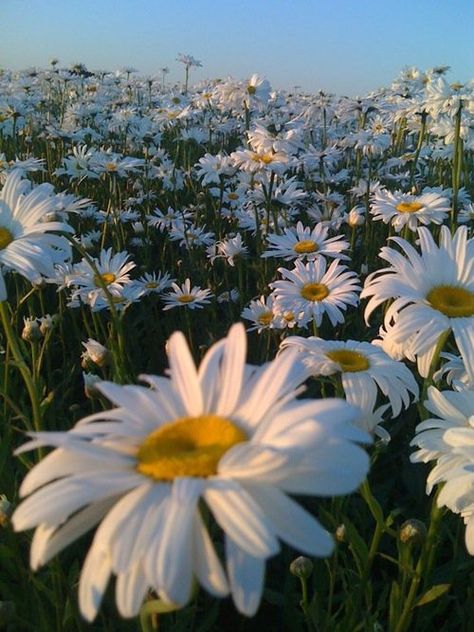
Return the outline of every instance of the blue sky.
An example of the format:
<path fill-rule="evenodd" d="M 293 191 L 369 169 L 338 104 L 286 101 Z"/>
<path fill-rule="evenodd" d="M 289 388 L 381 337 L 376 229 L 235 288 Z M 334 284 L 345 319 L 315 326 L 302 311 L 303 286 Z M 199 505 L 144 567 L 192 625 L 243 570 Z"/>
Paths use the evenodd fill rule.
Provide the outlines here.
<path fill-rule="evenodd" d="M 188 53 L 203 62 L 203 68 L 192 71 L 191 82 L 207 78 L 245 78 L 255 72 L 268 78 L 274 88 L 291 88 L 297 85 L 308 91 L 324 90 L 339 94 L 360 95 L 389 83 L 405 65 L 415 65 L 423 69 L 439 65 L 451 65 L 450 80 L 465 82 L 474 75 L 474 0 L 169 0 L 9 0 L 1 3 L 0 32 L 0 67 L 18 69 L 34 66 L 45 67 L 51 57 L 58 57 L 63 66 L 82 61 L 90 69 L 115 70 L 124 66 L 134 66 L 144 75 L 158 74 L 161 66 L 170 67 L 169 81 L 183 80 L 183 68 L 175 59 L 179 52 Z"/>

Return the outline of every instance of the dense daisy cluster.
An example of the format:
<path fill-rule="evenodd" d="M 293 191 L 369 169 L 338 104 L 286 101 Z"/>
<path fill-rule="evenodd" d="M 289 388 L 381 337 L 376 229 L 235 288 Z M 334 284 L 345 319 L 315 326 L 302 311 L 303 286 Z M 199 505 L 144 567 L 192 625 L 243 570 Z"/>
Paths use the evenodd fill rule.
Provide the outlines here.
<path fill-rule="evenodd" d="M 393 537 L 393 525 L 402 509 L 379 506 L 366 479 L 370 464 L 400 461 L 420 463 L 436 462 L 427 479 L 427 494 L 440 485 L 433 507 L 447 507 L 465 520 L 467 552 L 474 554 L 474 84 L 448 84 L 446 68 L 406 69 L 389 86 L 362 98 L 275 91 L 268 80 L 255 74 L 247 80 L 214 80 L 189 88 L 189 71 L 202 63 L 181 52 L 185 85 L 165 86 L 165 77 L 140 77 L 135 69 L 91 72 L 84 66 L 0 73 L 0 285 L 3 410 L 9 429 L 5 445 L 17 448 L 23 470 L 4 486 L 17 506 L 11 522 L 17 532 L 34 528 L 30 564 L 36 570 L 84 534 L 96 528 L 79 579 L 79 612 L 92 622 L 114 576 L 116 603 L 122 617 L 136 617 L 150 603 L 174 611 L 196 598 L 197 584 L 214 597 L 231 596 L 238 611 L 252 617 L 265 599 L 265 566 L 283 547 L 315 557 L 327 557 L 347 537 L 357 565 L 329 588 L 326 629 L 369 629 L 369 620 L 338 619 L 332 596 L 357 572 L 366 586 L 381 537 Z M 350 498 L 330 505 L 327 498 L 360 490 L 377 527 L 363 561 Z M 419 570 L 408 572 L 390 598 L 391 618 L 400 622 L 397 632 L 409 629 L 420 593 L 408 583 Z M 370 611 L 372 597 L 361 588 L 351 614 Z M 421 552 L 419 565 L 434 564 L 434 554 Z M 387 571 L 387 586 L 396 581 Z"/>

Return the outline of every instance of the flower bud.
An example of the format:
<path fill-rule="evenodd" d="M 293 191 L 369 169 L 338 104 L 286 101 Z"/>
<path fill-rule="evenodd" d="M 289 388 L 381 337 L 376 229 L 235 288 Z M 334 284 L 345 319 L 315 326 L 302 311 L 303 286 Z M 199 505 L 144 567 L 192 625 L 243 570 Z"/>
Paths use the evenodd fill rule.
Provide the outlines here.
<path fill-rule="evenodd" d="M 32 318 L 24 317 L 24 326 L 21 335 L 22 339 L 29 342 L 34 342 L 40 340 L 42 336 L 37 318 Z"/>
<path fill-rule="evenodd" d="M 102 368 L 110 361 L 110 353 L 108 349 L 98 342 L 93 339 L 89 338 L 87 342 L 82 343 L 85 349 L 81 357 L 81 366 L 85 369 L 94 368 L 93 364 Z"/>
<path fill-rule="evenodd" d="M 8 500 L 6 496 L 2 494 L 0 497 L 0 527 L 7 527 L 10 523 L 10 519 L 13 512 L 13 505 Z"/>
<path fill-rule="evenodd" d="M 313 569 L 313 564 L 310 559 L 304 556 L 300 556 L 293 560 L 290 565 L 290 571 L 293 575 L 302 579 L 307 579 L 311 576 Z"/>
<path fill-rule="evenodd" d="M 340 524 L 337 528 L 335 532 L 335 538 L 338 543 L 344 543 L 346 540 L 346 528 L 344 524 Z"/>
<path fill-rule="evenodd" d="M 421 544 L 425 540 L 426 536 L 426 528 L 425 524 L 421 521 L 417 519 L 409 519 L 402 524 L 400 528 L 399 535 L 401 542 L 405 544 Z"/>

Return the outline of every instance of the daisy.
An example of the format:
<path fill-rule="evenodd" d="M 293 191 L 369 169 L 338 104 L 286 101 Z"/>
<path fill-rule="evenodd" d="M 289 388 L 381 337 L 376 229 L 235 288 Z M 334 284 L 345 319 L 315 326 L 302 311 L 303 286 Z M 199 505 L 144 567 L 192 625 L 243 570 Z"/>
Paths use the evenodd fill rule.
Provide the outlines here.
<path fill-rule="evenodd" d="M 308 227 L 304 227 L 301 221 L 296 224 L 296 229 L 290 228 L 284 228 L 284 235 L 272 234 L 268 234 L 267 238 L 270 248 L 263 253 L 261 257 L 283 257 L 286 261 L 305 258 L 309 261 L 313 260 L 323 255 L 344 260 L 350 259 L 340 251 L 349 248 L 349 244 L 343 236 L 339 236 L 328 238 L 329 228 L 318 223 L 312 230 Z"/>
<path fill-rule="evenodd" d="M 252 325 L 246 330 L 249 331 L 257 330 L 260 334 L 264 329 L 268 329 L 274 326 L 276 319 L 276 313 L 274 310 L 273 299 L 270 295 L 269 297 L 261 296 L 260 298 L 250 301 L 250 304 L 241 312 L 241 317 L 252 322 Z"/>
<path fill-rule="evenodd" d="M 130 255 L 125 251 L 113 254 L 111 248 L 100 252 L 99 258 L 93 260 L 96 270 L 94 270 L 86 259 L 74 265 L 67 279 L 67 286 L 75 288 L 71 297 L 72 301 L 79 300 L 86 304 L 94 305 L 99 298 L 107 305 L 108 298 L 103 288 L 104 284 L 111 296 L 119 296 L 124 286 L 133 283 L 128 273 L 135 267 L 135 263 L 128 261 Z"/>
<path fill-rule="evenodd" d="M 200 309 L 205 305 L 210 303 L 210 300 L 213 295 L 209 289 L 201 289 L 200 287 L 196 286 L 191 287 L 191 283 L 188 277 L 181 286 L 174 282 L 170 284 L 173 291 L 163 296 L 163 300 L 166 304 L 162 311 L 166 311 L 176 307 L 186 307 L 189 309 Z"/>
<path fill-rule="evenodd" d="M 409 343 L 405 352 L 417 358 L 421 376 L 426 377 L 434 351 L 441 335 L 453 332 L 456 344 L 472 380 L 474 379 L 474 239 L 469 239 L 466 226 L 459 227 L 452 238 L 448 227 L 442 226 L 438 247 L 427 228 L 418 228 L 421 255 L 405 239 L 397 238 L 391 239 L 400 246 L 406 256 L 391 248 L 383 247 L 379 256 L 390 263 L 391 267 L 376 271 L 367 277 L 361 298 L 370 298 L 365 311 L 366 322 L 375 308 L 388 299 L 394 299 L 385 316 L 385 327 L 393 343 L 400 344 Z"/>
<path fill-rule="evenodd" d="M 215 244 L 208 247 L 207 252 L 212 264 L 218 258 L 224 258 L 231 267 L 235 266 L 235 260 L 244 257 L 248 254 L 248 247 L 243 242 L 241 234 L 237 233 L 234 237 L 220 241 Z"/>
<path fill-rule="evenodd" d="M 357 294 L 360 289 L 358 276 L 337 260 L 333 261 L 328 268 L 324 257 L 320 257 L 314 261 L 309 261 L 306 265 L 296 259 L 294 270 L 289 270 L 282 268 L 277 269 L 285 280 L 278 280 L 270 284 L 273 291 L 275 301 L 280 311 L 288 310 L 297 314 L 298 325 L 301 326 L 311 320 L 315 321 L 316 326 L 320 326 L 324 313 L 327 313 L 332 325 L 344 322 L 343 310 L 346 310 L 348 305 L 356 306 L 358 302 Z"/>
<path fill-rule="evenodd" d="M 446 506 L 455 513 L 461 513 L 466 524 L 466 545 L 470 553 L 474 554 L 474 421 L 472 413 L 474 409 L 474 390 L 452 391 L 440 391 L 431 386 L 428 391 L 428 399 L 425 403 L 426 409 L 436 416 L 420 423 L 416 428 L 416 435 L 410 444 L 419 447 L 418 451 L 411 455 L 411 462 L 426 462 L 437 460 L 427 479 L 426 492 L 430 494 L 434 486 L 440 483 L 445 483 L 437 499 L 438 506 Z"/>
<path fill-rule="evenodd" d="M 160 294 L 166 289 L 168 289 L 175 280 L 171 278 L 170 274 L 166 272 L 165 273 L 159 272 L 146 273 L 134 281 L 134 285 L 140 289 L 141 297 L 150 294 Z"/>
<path fill-rule="evenodd" d="M 141 376 L 150 387 L 99 382 L 94 387 L 118 407 L 85 417 L 69 432 L 31 433 L 32 440 L 22 450 L 48 445 L 57 448 L 27 474 L 20 491 L 22 498 L 28 495 L 11 518 L 16 531 L 36 527 L 31 550 L 31 565 L 36 570 L 78 537 L 99 524 L 82 570 L 79 586 L 79 607 L 86 620 L 93 621 L 112 573 L 116 575 L 116 603 L 122 616 L 135 616 L 150 588 L 163 600 L 178 607 L 189 602 L 194 578 L 210 593 L 219 597 L 231 594 L 238 610 L 251 617 L 257 610 L 263 592 L 265 560 L 280 551 L 279 538 L 308 555 L 327 556 L 333 549 L 332 538 L 319 522 L 287 494 L 331 496 L 351 492 L 360 484 L 368 470 L 368 455 L 354 442 L 367 441 L 368 435 L 353 426 L 354 410 L 343 400 L 295 400 L 306 371 L 290 350 L 259 369 L 245 364 L 246 338 L 242 324 L 232 326 L 227 338 L 212 346 L 197 369 L 181 332 L 175 332 L 166 344 L 170 367 L 169 377 Z M 224 537 L 225 571 L 217 554 L 201 515 L 200 504 L 205 504 Z"/>
<path fill-rule="evenodd" d="M 52 187 L 47 183 L 31 189 L 30 181 L 22 179 L 21 171 L 13 171 L 7 177 L 0 194 L 0 265 L 7 270 L 15 270 L 34 284 L 40 284 L 44 278 L 53 275 L 55 264 L 60 264 L 70 257 L 70 247 L 68 241 L 62 236 L 56 235 L 51 231 L 74 232 L 66 222 L 46 221 L 46 216 L 54 212 L 57 204 L 55 197 L 51 195 Z M 1 267 L 0 268 L 0 300 L 6 300 L 7 293 Z"/>
<path fill-rule="evenodd" d="M 448 199 L 436 193 L 426 193 L 419 196 L 403 193 L 399 191 L 394 192 L 378 189 L 371 198 L 370 212 L 375 220 L 381 220 L 386 224 L 391 223 L 397 233 L 406 226 L 412 231 L 416 231 L 419 224 L 427 225 L 431 223 L 436 224 L 442 224 L 451 210 L 451 206 Z"/>
<path fill-rule="evenodd" d="M 292 336 L 282 341 L 281 349 L 290 347 L 298 349 L 302 354 L 302 360 L 313 376 L 339 374 L 346 399 L 351 403 L 365 409 L 372 408 L 376 401 L 378 389 L 389 400 L 393 417 L 397 417 L 403 408 L 410 406 L 410 394 L 418 398 L 418 386 L 412 373 L 403 363 L 392 359 L 379 347 L 370 343 L 351 340 L 345 341 L 330 341 L 315 337 L 307 337 Z"/>

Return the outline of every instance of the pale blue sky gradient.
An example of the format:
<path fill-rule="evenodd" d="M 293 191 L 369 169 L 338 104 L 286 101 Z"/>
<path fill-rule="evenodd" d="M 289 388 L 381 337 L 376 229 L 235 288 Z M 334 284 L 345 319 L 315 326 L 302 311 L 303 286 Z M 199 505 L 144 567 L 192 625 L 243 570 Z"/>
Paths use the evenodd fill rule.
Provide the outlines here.
<path fill-rule="evenodd" d="M 339 94 L 360 95 L 390 83 L 404 66 L 415 65 L 422 69 L 440 65 L 451 65 L 450 80 L 464 82 L 474 76 L 474 0 L 175 0 L 167 2 L 159 0 L 2 0 L 0 4 L 0 67 L 16 70 L 34 66 L 46 67 L 50 58 L 58 57 L 62 66 L 81 61 L 90 69 L 115 70 L 124 66 L 134 66 L 144 75 L 159 75 L 159 67 L 170 67 L 169 82 L 183 80 L 183 67 L 175 60 L 178 52 L 187 53 L 202 61 L 204 67 L 191 71 L 191 83 L 207 78 L 245 78 L 255 72 L 269 79 L 273 87 L 291 89 L 295 85 L 312 92 L 321 89 Z"/>

